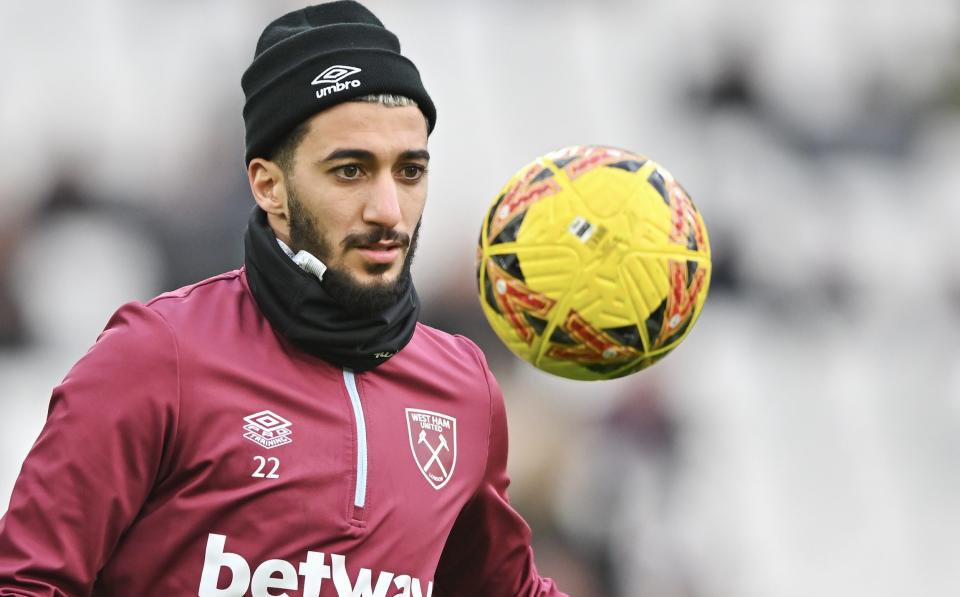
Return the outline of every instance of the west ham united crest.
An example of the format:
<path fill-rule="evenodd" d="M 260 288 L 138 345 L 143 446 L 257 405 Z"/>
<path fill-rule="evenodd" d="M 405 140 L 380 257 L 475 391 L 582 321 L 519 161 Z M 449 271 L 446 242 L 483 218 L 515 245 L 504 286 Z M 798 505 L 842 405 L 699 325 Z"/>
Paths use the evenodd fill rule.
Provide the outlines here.
<path fill-rule="evenodd" d="M 457 450 L 456 431 L 456 418 L 431 411 L 407 408 L 406 413 L 409 439 L 414 458 L 420 470 L 431 486 L 438 490 L 445 486 L 452 476 L 456 463 Z"/>

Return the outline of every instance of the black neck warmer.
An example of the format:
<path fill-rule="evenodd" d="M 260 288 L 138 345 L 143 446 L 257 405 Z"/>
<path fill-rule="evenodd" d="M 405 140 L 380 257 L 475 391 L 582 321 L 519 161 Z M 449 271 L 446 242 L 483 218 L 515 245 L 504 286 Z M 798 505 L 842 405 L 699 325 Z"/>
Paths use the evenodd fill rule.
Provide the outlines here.
<path fill-rule="evenodd" d="M 413 336 L 421 305 L 412 283 L 407 294 L 393 306 L 376 315 L 356 315 L 346 310 L 329 296 L 315 276 L 304 271 L 289 258 L 279 245 L 263 210 L 257 207 L 251 216 L 245 237 L 245 256 L 246 274 L 254 299 L 276 332 L 302 350 L 339 366 L 359 371 L 369 370 L 383 363 L 407 344 Z"/>

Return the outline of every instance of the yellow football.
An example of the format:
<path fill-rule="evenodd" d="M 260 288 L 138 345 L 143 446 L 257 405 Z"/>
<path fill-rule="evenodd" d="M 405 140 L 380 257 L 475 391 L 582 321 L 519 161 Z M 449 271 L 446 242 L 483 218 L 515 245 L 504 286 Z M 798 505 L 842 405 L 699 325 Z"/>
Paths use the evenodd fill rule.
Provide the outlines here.
<path fill-rule="evenodd" d="M 665 356 L 688 335 L 707 298 L 711 267 L 711 254 L 704 220 L 685 190 L 663 167 L 650 159 L 624 150 L 599 146 L 572 146 L 541 156 L 514 175 L 494 199 L 483 221 L 477 253 L 477 272 L 481 306 L 492 328 L 511 351 L 543 371 L 574 380 L 614 379 L 644 369 Z"/>

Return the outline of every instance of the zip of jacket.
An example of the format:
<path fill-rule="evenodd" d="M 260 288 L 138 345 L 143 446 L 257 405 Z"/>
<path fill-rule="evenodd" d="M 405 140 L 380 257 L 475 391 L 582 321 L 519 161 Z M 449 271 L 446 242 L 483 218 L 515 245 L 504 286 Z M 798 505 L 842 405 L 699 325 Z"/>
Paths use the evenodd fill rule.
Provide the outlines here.
<path fill-rule="evenodd" d="M 343 372 L 344 383 L 349 395 L 354 416 L 356 436 L 356 480 L 353 503 L 352 520 L 359 521 L 363 519 L 362 512 L 366 504 L 367 481 L 368 452 L 365 420 L 354 371 L 344 367 Z"/>

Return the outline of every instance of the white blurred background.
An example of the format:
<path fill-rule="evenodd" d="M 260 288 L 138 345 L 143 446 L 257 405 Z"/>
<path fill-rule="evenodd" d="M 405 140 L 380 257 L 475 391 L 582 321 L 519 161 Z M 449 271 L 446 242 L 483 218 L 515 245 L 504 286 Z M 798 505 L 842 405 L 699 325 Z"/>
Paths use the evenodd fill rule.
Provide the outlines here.
<path fill-rule="evenodd" d="M 510 410 L 512 499 L 534 528 L 539 566 L 572 595 L 630 597 L 946 597 L 960 594 L 960 205 L 960 8 L 956 0 L 805 0 L 404 1 L 367 3 L 398 36 L 439 108 L 438 126 L 431 139 L 431 187 L 415 272 L 427 322 L 481 342 L 503 387 Z M 43 2 L 3 0 L 0 4 L 0 284 L 0 514 L 23 460 L 44 421 L 50 390 L 87 349 L 115 307 L 240 266 L 242 232 L 252 203 L 243 169 L 240 78 L 264 24 L 301 3 L 224 0 Z M 655 157 L 683 182 L 706 218 L 715 257 L 714 283 L 703 315 L 684 345 L 658 366 L 622 381 L 590 384 L 551 379 L 508 355 L 487 328 L 475 296 L 474 244 L 483 212 L 507 177 L 534 157 L 561 146 L 592 143 L 620 146 Z"/>

